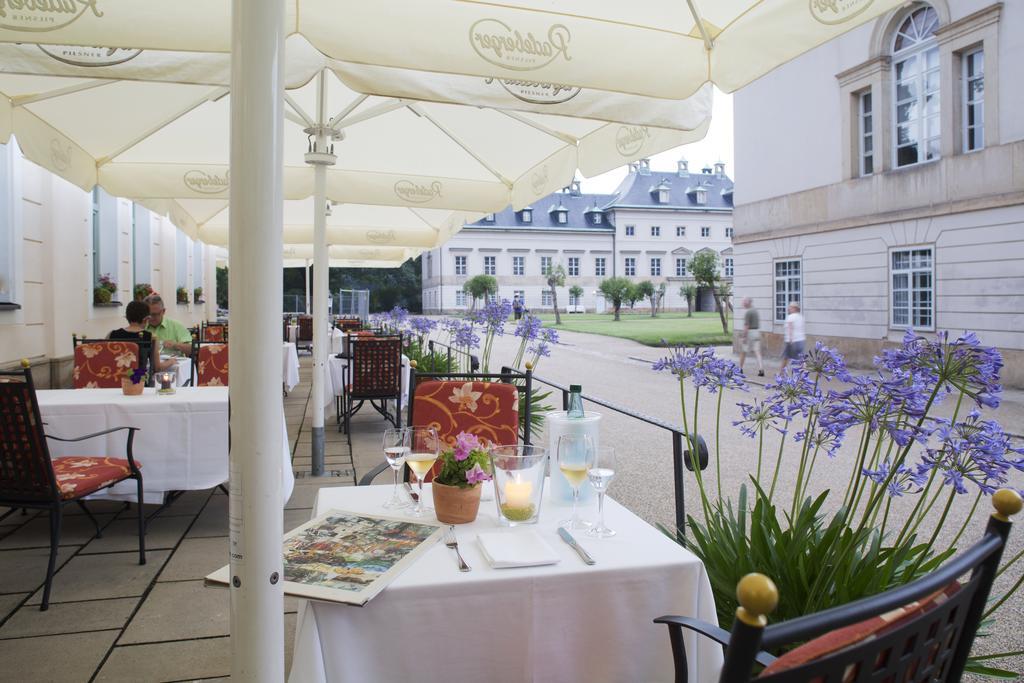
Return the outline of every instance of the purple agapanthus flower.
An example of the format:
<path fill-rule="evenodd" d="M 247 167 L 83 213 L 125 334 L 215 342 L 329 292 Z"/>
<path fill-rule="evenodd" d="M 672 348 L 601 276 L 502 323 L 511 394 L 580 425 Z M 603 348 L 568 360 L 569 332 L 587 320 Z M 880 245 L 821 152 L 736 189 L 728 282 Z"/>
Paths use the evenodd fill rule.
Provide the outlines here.
<path fill-rule="evenodd" d="M 928 479 L 927 470 L 920 467 L 911 467 L 901 464 L 897 466 L 893 473 L 891 464 L 887 461 L 880 464 L 877 469 L 873 470 L 866 468 L 862 469 L 862 474 L 879 486 L 884 485 L 888 494 L 892 497 L 899 497 L 906 493 L 916 493 L 920 491 Z"/>
<path fill-rule="evenodd" d="M 410 317 L 408 320 L 408 326 L 413 333 L 421 337 L 428 335 L 436 329 L 438 325 L 438 321 L 425 317 Z"/>
<path fill-rule="evenodd" d="M 526 314 L 517 323 L 513 333 L 517 337 L 531 341 L 535 340 L 538 336 L 542 328 L 542 322 L 538 317 L 530 314 Z"/>
<path fill-rule="evenodd" d="M 475 323 L 481 325 L 484 329 L 485 333 L 492 333 L 499 336 L 504 334 L 504 326 L 508 319 L 512 313 L 512 303 L 506 299 L 488 301 L 485 305 L 470 314 L 469 319 Z"/>
<path fill-rule="evenodd" d="M 478 348 L 481 340 L 475 329 L 474 323 L 470 320 L 460 324 L 455 330 L 452 336 L 453 345 L 466 349 Z"/>
<path fill-rule="evenodd" d="M 1011 470 L 1024 471 L 1024 458 L 1014 456 L 1024 455 L 1024 449 L 1013 447 L 1010 438 L 996 421 L 982 420 L 979 411 L 971 412 L 965 420 L 952 424 L 941 419 L 932 433 L 937 442 L 935 447 L 927 449 L 924 461 L 928 466 L 940 468 L 943 476 L 943 483 L 951 485 L 959 493 L 967 493 L 965 482 L 971 482 L 983 492 L 990 494 L 1007 483 Z"/>
<path fill-rule="evenodd" d="M 701 369 L 704 380 L 704 385 L 710 393 L 714 393 L 719 389 L 731 389 L 748 390 L 743 374 L 738 365 L 730 359 L 720 358 L 714 358 Z"/>
<path fill-rule="evenodd" d="M 778 402 L 755 399 L 750 404 L 744 403 L 737 403 L 741 410 L 742 419 L 733 422 L 733 426 L 738 426 L 742 434 L 754 439 L 762 429 L 772 429 L 784 434 L 788 423 L 787 415 Z"/>

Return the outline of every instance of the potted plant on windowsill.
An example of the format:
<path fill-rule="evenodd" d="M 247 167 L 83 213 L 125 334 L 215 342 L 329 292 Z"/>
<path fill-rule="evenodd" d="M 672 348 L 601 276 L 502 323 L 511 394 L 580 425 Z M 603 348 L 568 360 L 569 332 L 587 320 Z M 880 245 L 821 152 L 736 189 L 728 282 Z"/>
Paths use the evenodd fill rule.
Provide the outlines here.
<path fill-rule="evenodd" d="M 433 501 L 437 519 L 443 523 L 456 524 L 469 523 L 475 520 L 478 512 L 481 494 L 481 483 L 491 479 L 489 459 L 488 454 L 482 442 L 474 435 L 462 431 L 456 438 L 455 446 L 442 451 L 438 459 L 440 471 L 434 478 L 432 483 Z"/>
<path fill-rule="evenodd" d="M 195 303 L 200 304 L 204 304 L 205 302 L 203 299 L 203 287 L 196 287 L 193 291 L 193 299 Z"/>
<path fill-rule="evenodd" d="M 114 298 L 118 290 L 116 281 L 115 283 L 109 274 L 101 274 L 98 278 L 93 291 L 93 301 L 94 305 L 119 305 L 119 302 Z"/>
<path fill-rule="evenodd" d="M 187 288 L 183 287 L 178 287 L 176 290 L 176 300 L 178 304 L 189 304 L 189 296 Z"/>
<path fill-rule="evenodd" d="M 133 290 L 134 300 L 141 301 L 147 297 L 155 293 L 150 283 L 136 283 Z"/>

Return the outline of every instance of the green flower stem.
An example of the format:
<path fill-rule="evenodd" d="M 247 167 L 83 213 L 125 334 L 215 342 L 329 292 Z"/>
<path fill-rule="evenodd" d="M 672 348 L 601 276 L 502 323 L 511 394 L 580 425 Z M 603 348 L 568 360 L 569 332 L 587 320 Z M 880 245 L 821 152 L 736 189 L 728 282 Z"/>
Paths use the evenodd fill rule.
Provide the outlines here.
<path fill-rule="evenodd" d="M 853 496 L 854 486 L 857 481 L 857 475 L 862 469 L 866 444 L 865 440 L 869 438 L 869 425 L 865 422 L 858 445 L 857 453 L 859 453 L 859 460 L 851 470 L 851 474 L 843 500 L 843 508 L 851 511 L 850 504 L 853 500 Z"/>
<path fill-rule="evenodd" d="M 886 502 L 885 509 L 880 530 L 880 536 L 884 538 L 887 525 L 892 502 L 891 496 Z"/>
<path fill-rule="evenodd" d="M 724 388 L 719 388 L 716 412 L 716 439 L 715 448 L 716 466 L 717 488 L 719 504 L 723 497 L 722 490 L 720 460 L 720 428 L 721 406 L 724 393 Z"/>
<path fill-rule="evenodd" d="M 982 618 L 986 619 L 994 612 L 1008 599 L 1018 590 L 1024 581 L 1024 572 L 1020 577 L 1007 592 L 984 613 Z"/>
<path fill-rule="evenodd" d="M 806 498 L 806 492 L 810 482 L 812 473 L 821 447 L 820 444 L 816 446 L 812 456 L 810 464 L 808 468 L 804 482 L 803 492 L 801 494 L 801 499 Z"/>
<path fill-rule="evenodd" d="M 956 494 L 955 488 L 951 490 L 939 521 L 935 526 L 933 532 L 928 541 L 926 546 L 929 551 L 932 549 L 940 531 L 943 527 L 948 515 Z M 925 558 L 925 554 L 923 551 L 919 556 L 911 575 L 915 575 Z M 939 497 L 937 493 L 935 499 L 936 501 Z M 916 526 L 914 531 L 916 532 Z"/>
<path fill-rule="evenodd" d="M 780 442 L 779 449 L 775 465 L 775 469 L 772 480 L 768 498 L 770 504 L 772 502 L 775 489 L 783 455 L 785 442 L 788 435 L 788 422 L 786 434 L 783 434 Z"/>
<path fill-rule="evenodd" d="M 928 499 L 928 493 L 932 484 L 936 477 L 937 469 L 933 468 L 929 476 L 929 479 L 902 528 L 895 544 L 899 545 L 904 539 L 909 537 L 916 529 L 921 520 L 930 510 L 936 497 L 931 500 L 921 514 L 922 507 Z M 918 520 L 916 524 L 914 520 Z"/>
<path fill-rule="evenodd" d="M 764 424 L 760 422 L 759 427 L 758 452 L 757 473 L 757 482 L 760 487 L 761 484 L 762 461 L 763 455 L 764 433 Z"/>
<path fill-rule="evenodd" d="M 1020 550 L 1013 558 L 997 571 L 996 578 L 997 578 L 1019 560 L 1024 556 L 1024 550 Z"/>
<path fill-rule="evenodd" d="M 859 504 L 864 491 L 866 491 L 870 482 L 867 477 L 861 476 L 856 483 L 856 495 L 851 505 L 851 510 L 855 510 Z M 877 467 L 882 445 L 886 440 L 886 434 L 884 430 L 880 430 L 878 434 L 878 440 L 870 462 L 869 467 Z M 867 508 L 864 514 L 869 514 Z"/>
<path fill-rule="evenodd" d="M 808 412 L 807 424 L 805 429 L 798 470 L 798 474 L 794 492 L 791 511 L 793 516 L 795 517 L 801 497 L 801 490 L 804 485 L 804 479 L 810 442 L 813 433 L 815 418 L 815 410 L 813 406 Z"/>

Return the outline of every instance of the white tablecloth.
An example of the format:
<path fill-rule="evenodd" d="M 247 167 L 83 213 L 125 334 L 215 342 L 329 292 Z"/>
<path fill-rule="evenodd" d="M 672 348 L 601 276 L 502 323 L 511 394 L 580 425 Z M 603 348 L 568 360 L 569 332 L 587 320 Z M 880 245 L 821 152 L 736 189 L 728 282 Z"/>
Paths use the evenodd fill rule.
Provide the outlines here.
<path fill-rule="evenodd" d="M 299 362 L 295 343 L 289 342 L 285 342 L 283 345 L 283 371 L 282 380 L 286 391 L 290 392 L 299 382 Z"/>
<path fill-rule="evenodd" d="M 332 355 L 327 358 L 325 389 L 323 400 L 325 408 L 331 405 L 336 397 L 341 397 L 344 385 L 346 369 L 349 362 L 348 358 Z M 401 385 L 403 406 L 407 406 L 409 402 L 410 369 L 409 358 L 403 354 L 402 361 Z"/>
<path fill-rule="evenodd" d="M 343 349 L 343 339 L 346 335 L 339 329 L 332 326 L 330 334 L 330 353 L 335 354 L 342 353 Z"/>
<path fill-rule="evenodd" d="M 295 345 L 297 342 L 299 325 L 295 324 L 291 324 L 287 326 L 288 332 L 288 336 L 289 342 Z"/>
<path fill-rule="evenodd" d="M 125 396 L 121 389 L 37 390 L 41 415 L 48 434 L 72 438 L 119 426 L 139 427 L 133 446 L 133 456 L 141 463 L 147 504 L 162 502 L 164 493 L 176 490 L 203 490 L 224 483 L 228 478 L 228 387 L 185 387 L 168 396 L 156 395 L 156 388 L 147 388 L 141 396 Z M 78 455 L 124 457 L 126 432 L 117 433 L 75 443 L 47 440 L 52 456 Z M 294 482 L 286 427 L 282 456 L 284 501 L 290 497 Z M 127 481 L 100 493 L 97 497 L 136 501 L 135 481 Z"/>
<path fill-rule="evenodd" d="M 364 608 L 306 601 L 299 610 L 290 682 L 393 681 L 439 682 L 472 681 L 529 682 L 653 682 L 673 680 L 673 665 L 667 628 L 651 620 L 666 613 L 689 616 L 716 623 L 714 602 L 706 572 L 700 560 L 612 500 L 606 501 L 607 523 L 619 533 L 611 539 L 593 540 L 578 532 L 577 538 L 598 564 L 588 567 L 556 535 L 556 524 L 570 512 L 545 502 L 536 530 L 560 557 L 560 563 L 543 567 L 491 570 L 475 542 L 476 533 L 498 529 L 494 500 L 485 500 L 475 523 L 456 527 L 462 553 L 473 572 L 459 573 L 453 552 L 439 542 Z M 391 486 L 321 488 L 313 516 L 335 509 L 380 514 Z M 717 681 L 722 659 L 722 649 L 707 639 L 686 638 L 691 681 Z"/>

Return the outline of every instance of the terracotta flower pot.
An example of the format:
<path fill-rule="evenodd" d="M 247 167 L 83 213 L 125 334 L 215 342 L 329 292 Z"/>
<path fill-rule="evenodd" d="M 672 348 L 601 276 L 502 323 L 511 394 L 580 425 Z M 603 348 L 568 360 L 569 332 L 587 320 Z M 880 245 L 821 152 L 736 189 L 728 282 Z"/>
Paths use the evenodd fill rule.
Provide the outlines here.
<path fill-rule="evenodd" d="M 145 386 L 143 382 L 134 383 L 129 379 L 122 379 L 122 390 L 125 395 L 141 395 Z"/>
<path fill-rule="evenodd" d="M 432 482 L 433 502 L 436 516 L 439 521 L 450 524 L 461 524 L 473 522 L 477 518 L 481 495 L 481 486 L 477 484 L 469 488 L 463 488 L 441 484 L 436 482 Z"/>

